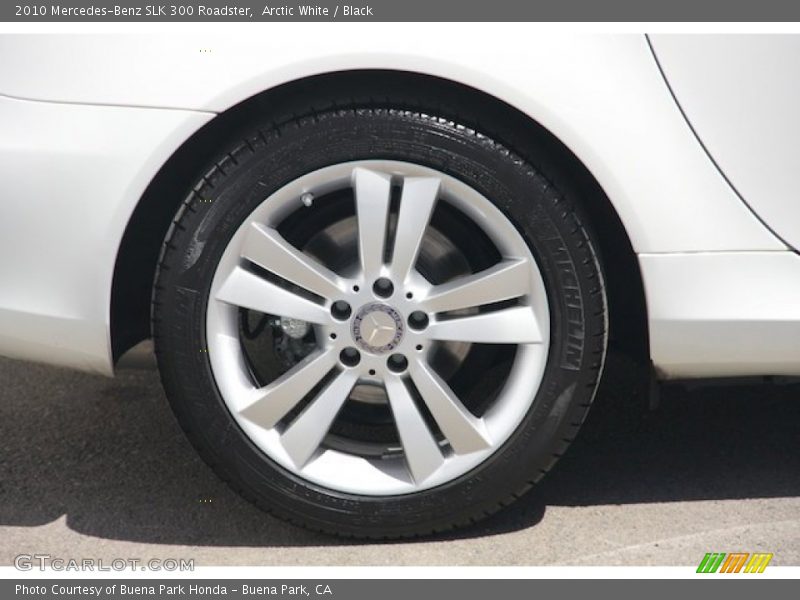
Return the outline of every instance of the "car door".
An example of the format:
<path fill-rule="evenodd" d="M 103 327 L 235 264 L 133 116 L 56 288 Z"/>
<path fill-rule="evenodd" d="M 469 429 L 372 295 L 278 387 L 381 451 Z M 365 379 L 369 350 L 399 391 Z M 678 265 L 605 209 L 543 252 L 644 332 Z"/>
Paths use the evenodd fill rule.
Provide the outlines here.
<path fill-rule="evenodd" d="M 800 248 L 800 151 L 800 76 L 800 35 L 655 35 L 649 37 L 654 53 L 670 88 L 696 135 L 720 170 L 742 198 L 769 228 L 793 248 Z"/>

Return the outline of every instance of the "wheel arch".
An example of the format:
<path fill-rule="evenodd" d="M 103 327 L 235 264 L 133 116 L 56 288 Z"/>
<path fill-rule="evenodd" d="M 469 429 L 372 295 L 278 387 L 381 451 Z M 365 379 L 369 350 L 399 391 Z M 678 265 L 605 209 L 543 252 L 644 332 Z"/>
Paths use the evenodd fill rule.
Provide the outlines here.
<path fill-rule="evenodd" d="M 283 84 L 248 98 L 218 115 L 183 143 L 158 171 L 139 200 L 125 229 L 116 259 L 112 284 L 110 314 L 111 344 L 114 363 L 129 348 L 150 336 L 150 303 L 153 281 L 161 246 L 175 214 L 190 187 L 210 166 L 214 155 L 255 120 L 279 121 L 307 111 L 366 103 L 434 112 L 491 135 L 518 154 L 536 164 L 542 165 L 560 187 L 569 187 L 579 197 L 584 198 L 583 207 L 599 242 L 608 292 L 611 343 L 649 365 L 649 348 L 645 294 L 638 262 L 629 237 L 612 203 L 594 176 L 567 146 L 533 118 L 495 97 L 463 84 L 440 78 L 406 71 L 356 70 L 317 75 Z"/>

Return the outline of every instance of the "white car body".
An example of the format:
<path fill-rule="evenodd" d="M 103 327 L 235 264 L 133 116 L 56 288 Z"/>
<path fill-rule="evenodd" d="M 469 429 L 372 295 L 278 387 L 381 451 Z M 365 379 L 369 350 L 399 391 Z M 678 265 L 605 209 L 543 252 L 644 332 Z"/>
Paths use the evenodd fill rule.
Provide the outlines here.
<path fill-rule="evenodd" d="M 412 32 L 391 24 L 350 25 L 284 24 L 250 35 L 0 35 L 0 176 L 3 186 L 0 233 L 0 355 L 113 374 L 111 301 L 115 268 L 124 233 L 143 194 L 173 153 L 197 131 L 238 103 L 288 82 L 324 73 L 370 69 L 420 73 L 467 85 L 512 106 L 547 129 L 577 156 L 605 192 L 624 227 L 640 266 L 646 299 L 650 359 L 663 378 L 800 374 L 800 258 L 793 247 L 800 247 L 799 156 L 795 145 L 800 129 L 798 79 L 782 76 L 800 54 L 796 37 L 529 35 L 525 24 L 499 25 L 457 24 L 458 35 L 437 36 L 440 25 L 415 24 Z"/>

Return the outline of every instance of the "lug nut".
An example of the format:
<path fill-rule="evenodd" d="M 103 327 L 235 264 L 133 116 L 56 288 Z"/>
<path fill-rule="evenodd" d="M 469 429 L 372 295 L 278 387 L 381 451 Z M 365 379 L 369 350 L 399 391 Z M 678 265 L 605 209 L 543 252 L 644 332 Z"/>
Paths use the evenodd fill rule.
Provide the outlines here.
<path fill-rule="evenodd" d="M 401 354 L 394 354 L 389 356 L 387 360 L 387 365 L 390 370 L 396 373 L 401 373 L 405 371 L 408 367 L 408 360 Z"/>
<path fill-rule="evenodd" d="M 331 313 L 334 318 L 338 320 L 346 320 L 350 315 L 352 311 L 350 305 L 346 301 L 340 300 L 335 302 L 334 302 L 331 308 Z"/>
<path fill-rule="evenodd" d="M 340 360 L 345 366 L 352 367 L 356 366 L 360 361 L 360 353 L 356 348 L 352 347 L 347 347 L 341 351 L 340 356 Z"/>
<path fill-rule="evenodd" d="M 421 311 L 414 311 L 409 315 L 408 320 L 409 325 L 412 329 L 416 330 L 420 330 L 424 329 L 428 326 L 429 322 L 428 315 Z"/>
<path fill-rule="evenodd" d="M 382 277 L 375 281 L 373 288 L 374 293 L 378 296 L 383 298 L 387 298 L 391 296 L 394 290 L 392 282 L 388 278 Z"/>

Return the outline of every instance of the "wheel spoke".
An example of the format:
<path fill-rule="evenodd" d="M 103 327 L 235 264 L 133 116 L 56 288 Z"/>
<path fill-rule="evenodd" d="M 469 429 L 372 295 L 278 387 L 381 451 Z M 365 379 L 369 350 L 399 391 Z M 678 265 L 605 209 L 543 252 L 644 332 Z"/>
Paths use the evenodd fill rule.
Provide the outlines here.
<path fill-rule="evenodd" d="M 388 398 L 402 444 L 410 472 L 414 480 L 418 484 L 422 482 L 440 467 L 444 462 L 444 458 L 434 438 L 423 419 L 402 379 L 395 376 L 388 376 L 385 382 Z"/>
<path fill-rule="evenodd" d="M 478 343 L 513 344 L 538 343 L 542 342 L 541 332 L 532 308 L 528 306 L 522 306 L 469 316 L 453 318 L 431 324 L 425 332 L 430 339 L 446 341 L 460 341 Z"/>
<path fill-rule="evenodd" d="M 272 428 L 307 394 L 312 390 L 333 367 L 336 361 L 336 354 L 331 350 L 314 352 L 306 357 L 270 384 L 254 391 L 252 401 L 239 413 L 245 418 L 257 425 L 266 429 Z"/>
<path fill-rule="evenodd" d="M 254 222 L 246 235 L 241 253 L 243 257 L 265 269 L 314 293 L 325 298 L 337 298 L 344 289 L 344 285 L 336 274 L 290 245 L 276 230 Z"/>
<path fill-rule="evenodd" d="M 442 312 L 474 307 L 519 297 L 526 294 L 530 287 L 530 265 L 527 259 L 516 259 L 501 262 L 494 266 L 483 271 L 456 279 L 434 287 L 421 304 L 421 308 L 429 312 Z"/>
<path fill-rule="evenodd" d="M 313 399 L 310 403 L 290 425 L 281 437 L 281 443 L 291 459 L 298 468 L 302 468 L 309 460 L 322 441 L 347 398 L 357 379 L 357 372 L 350 370 L 342 372 L 334 378 L 320 394 Z"/>
<path fill-rule="evenodd" d="M 355 194 L 358 224 L 359 250 L 362 271 L 365 277 L 373 277 L 377 276 L 383 263 L 391 188 L 391 181 L 388 176 L 363 168 L 356 168 L 353 172 L 353 182 Z"/>
<path fill-rule="evenodd" d="M 298 319 L 320 324 L 328 322 L 330 318 L 328 311 L 322 306 L 299 296 L 248 271 L 237 266 L 230 273 L 216 294 L 218 300 L 237 306 L 270 314 Z"/>
<path fill-rule="evenodd" d="M 424 234 L 436 203 L 440 185 L 440 180 L 436 178 L 418 178 L 414 177 L 404 179 L 400 203 L 391 267 L 392 277 L 399 283 L 405 282 L 417 259 Z"/>
<path fill-rule="evenodd" d="M 490 447 L 491 443 L 483 421 L 471 414 L 455 395 L 450 387 L 432 370 L 422 362 L 417 362 L 411 370 L 411 377 L 427 407 L 447 440 L 457 454 L 465 454 Z"/>

